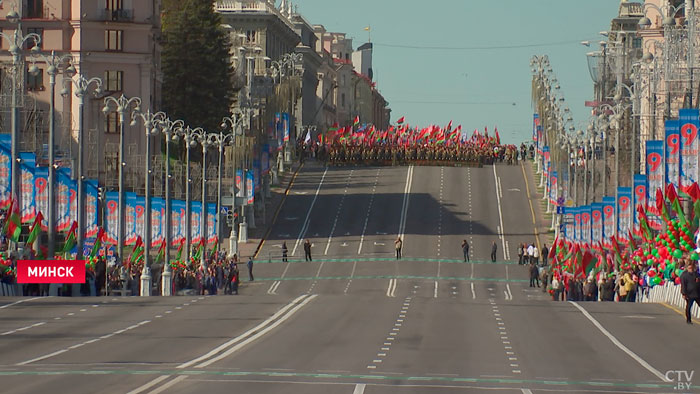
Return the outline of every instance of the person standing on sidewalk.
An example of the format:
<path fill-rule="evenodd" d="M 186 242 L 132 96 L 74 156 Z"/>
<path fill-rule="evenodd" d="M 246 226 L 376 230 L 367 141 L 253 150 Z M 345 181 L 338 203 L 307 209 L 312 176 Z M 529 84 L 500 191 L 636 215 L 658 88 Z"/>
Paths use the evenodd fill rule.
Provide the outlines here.
<path fill-rule="evenodd" d="M 465 238 L 462 243 L 462 248 L 464 256 L 464 262 L 468 262 L 469 260 L 469 244 Z"/>
<path fill-rule="evenodd" d="M 282 262 L 287 262 L 288 260 L 288 249 L 285 241 L 282 245 Z"/>
<path fill-rule="evenodd" d="M 311 248 L 312 246 L 309 240 L 307 239 L 304 244 L 305 257 L 306 261 L 312 261 L 311 252 Z"/>
<path fill-rule="evenodd" d="M 253 259 L 251 255 L 248 260 L 247 265 L 249 273 L 249 281 L 254 281 L 253 270 Z"/>
<path fill-rule="evenodd" d="M 681 286 L 681 292 L 686 301 L 686 320 L 687 324 L 692 324 L 691 311 L 694 303 L 700 304 L 700 276 L 697 271 L 695 261 L 688 261 L 686 271 L 682 273 L 680 278 Z"/>
<path fill-rule="evenodd" d="M 402 241 L 400 237 L 397 237 L 396 241 L 395 242 L 396 258 L 398 261 L 401 257 Z"/>
<path fill-rule="evenodd" d="M 491 258 L 492 262 L 496 262 L 497 246 L 497 244 L 495 240 L 492 245 Z"/>

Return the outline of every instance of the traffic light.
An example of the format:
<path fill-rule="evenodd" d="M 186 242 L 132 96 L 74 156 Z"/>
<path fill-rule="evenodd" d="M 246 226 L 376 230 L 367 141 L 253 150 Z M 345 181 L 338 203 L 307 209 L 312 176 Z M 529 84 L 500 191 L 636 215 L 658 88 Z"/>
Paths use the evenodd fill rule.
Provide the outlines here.
<path fill-rule="evenodd" d="M 103 187 L 99 187 L 97 188 L 98 194 L 98 200 L 102 201 L 104 199 L 105 195 L 105 189 Z"/>

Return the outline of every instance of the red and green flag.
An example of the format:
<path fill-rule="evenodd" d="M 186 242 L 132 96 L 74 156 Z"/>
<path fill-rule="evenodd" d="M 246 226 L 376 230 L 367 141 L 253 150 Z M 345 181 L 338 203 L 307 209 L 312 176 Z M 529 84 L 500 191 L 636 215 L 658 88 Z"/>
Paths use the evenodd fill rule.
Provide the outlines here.
<path fill-rule="evenodd" d="M 403 116 L 397 120 L 398 125 L 399 124 L 403 124 L 405 120 L 405 117 Z"/>
<path fill-rule="evenodd" d="M 196 261 L 200 260 L 202 256 L 202 252 L 204 244 L 203 238 L 199 243 L 197 247 L 197 249 L 193 257 L 194 260 Z"/>
<path fill-rule="evenodd" d="M 65 254 L 70 253 L 70 252 L 75 245 L 76 243 L 76 238 L 77 222 L 73 221 L 70 228 L 64 244 L 64 247 L 62 253 Z"/>
<path fill-rule="evenodd" d="M 35 217 L 34 222 L 31 229 L 27 240 L 26 243 L 30 245 L 34 244 L 34 242 L 38 239 L 40 234 L 41 234 L 41 223 L 43 219 L 43 214 L 39 211 Z"/>
<path fill-rule="evenodd" d="M 4 231 L 7 238 L 14 242 L 18 242 L 21 231 L 21 221 L 19 211 L 19 205 L 17 201 L 14 197 L 10 201 L 10 206 L 8 212 L 9 214 L 4 227 Z"/>
<path fill-rule="evenodd" d="M 165 251 L 165 241 L 164 239 L 161 243 L 157 253 L 156 259 L 155 259 L 154 263 L 157 264 L 164 259 Z"/>
<path fill-rule="evenodd" d="M 359 116 L 354 117 L 353 126 L 358 126 L 360 124 L 360 120 Z"/>
<path fill-rule="evenodd" d="M 181 261 L 182 252 L 184 247 L 185 241 L 184 239 L 183 239 L 178 247 L 177 254 L 175 260 L 177 261 Z"/>
<path fill-rule="evenodd" d="M 687 219 L 681 206 L 679 198 L 676 191 L 675 186 L 671 183 L 669 183 L 666 188 L 666 196 L 671 204 L 671 208 L 676 214 L 682 224 L 687 224 Z"/>
<path fill-rule="evenodd" d="M 138 236 L 133 249 L 130 257 L 129 260 L 133 265 L 133 263 L 137 263 L 142 260 L 143 260 L 144 256 L 144 245 L 141 237 L 139 236 Z"/>
<path fill-rule="evenodd" d="M 651 239 L 652 233 L 651 228 L 649 224 L 648 218 L 644 209 L 640 204 L 637 209 L 640 227 L 640 232 L 643 239 L 647 240 Z"/>
<path fill-rule="evenodd" d="M 103 240 L 105 233 L 104 229 L 101 226 L 99 229 L 98 227 L 98 232 L 95 240 L 95 244 L 94 244 L 89 256 L 90 258 L 94 258 L 98 254 L 100 249 L 101 249 Z"/>
<path fill-rule="evenodd" d="M 656 194 L 656 206 L 658 213 L 663 217 L 664 221 L 668 221 L 670 218 L 665 202 L 663 193 L 661 189 L 657 189 Z"/>

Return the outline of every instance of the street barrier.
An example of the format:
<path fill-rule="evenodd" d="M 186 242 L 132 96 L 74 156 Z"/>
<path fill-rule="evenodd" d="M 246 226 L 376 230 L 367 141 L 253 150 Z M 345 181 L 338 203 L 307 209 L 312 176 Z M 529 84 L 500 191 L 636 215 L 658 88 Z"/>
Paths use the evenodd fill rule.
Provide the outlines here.
<path fill-rule="evenodd" d="M 641 298 L 641 302 L 654 303 L 665 303 L 685 311 L 686 302 L 681 293 L 681 287 L 672 283 L 667 283 L 663 286 L 657 285 L 647 291 Z M 700 307 L 696 303 L 691 310 L 692 317 L 700 318 Z"/>

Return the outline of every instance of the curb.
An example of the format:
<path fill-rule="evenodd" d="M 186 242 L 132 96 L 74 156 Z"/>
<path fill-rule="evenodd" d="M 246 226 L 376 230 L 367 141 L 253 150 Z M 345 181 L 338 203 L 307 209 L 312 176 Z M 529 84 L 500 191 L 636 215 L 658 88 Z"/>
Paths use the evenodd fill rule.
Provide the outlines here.
<path fill-rule="evenodd" d="M 265 241 L 269 236 L 273 226 L 276 222 L 278 216 L 285 202 L 291 188 L 298 174 L 305 164 L 303 162 L 297 169 L 292 177 L 285 190 L 284 195 L 280 203 L 277 208 L 274 216 L 265 234 L 261 239 L 257 246 L 253 255 L 253 259 L 257 259 L 257 256 L 261 249 Z"/>

